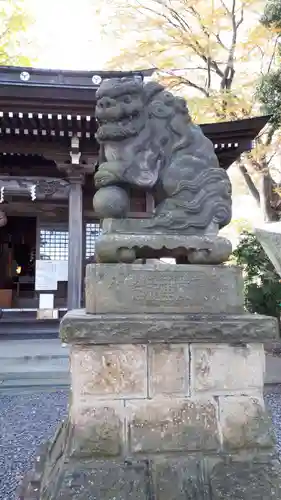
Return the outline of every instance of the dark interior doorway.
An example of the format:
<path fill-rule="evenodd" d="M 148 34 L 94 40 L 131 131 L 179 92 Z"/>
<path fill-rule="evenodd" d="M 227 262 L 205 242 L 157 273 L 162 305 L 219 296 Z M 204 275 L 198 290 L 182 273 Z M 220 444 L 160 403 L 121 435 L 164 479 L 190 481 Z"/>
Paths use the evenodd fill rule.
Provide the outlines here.
<path fill-rule="evenodd" d="M 1 270 L 0 277 L 0 307 L 18 307 L 20 299 L 25 298 L 33 299 L 35 290 L 36 241 L 36 217 L 28 217 L 8 216 L 6 226 L 0 228 L 0 266 Z"/>

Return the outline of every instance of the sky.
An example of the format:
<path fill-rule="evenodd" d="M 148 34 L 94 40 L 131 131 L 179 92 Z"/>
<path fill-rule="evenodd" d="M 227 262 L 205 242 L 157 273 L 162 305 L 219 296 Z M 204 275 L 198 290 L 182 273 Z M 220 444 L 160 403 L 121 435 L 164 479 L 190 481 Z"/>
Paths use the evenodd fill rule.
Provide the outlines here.
<path fill-rule="evenodd" d="M 93 10 L 94 0 L 29 0 L 32 14 L 36 21 L 34 27 L 35 35 L 39 42 L 39 58 L 37 66 L 46 68 L 61 69 L 86 70 L 96 70 L 103 69 L 105 63 L 113 53 L 113 48 L 114 44 L 104 37 L 103 34 Z"/>
<path fill-rule="evenodd" d="M 105 36 L 100 25 L 101 20 L 110 23 L 110 16 L 114 15 L 102 0 L 26 0 L 36 21 L 34 27 L 35 35 L 40 44 L 39 57 L 39 63 L 45 67 L 67 69 L 98 69 L 102 67 L 108 59 L 118 53 L 119 43 L 116 36 Z M 101 5 L 102 11 L 102 18 L 95 14 L 95 5 Z M 245 20 L 243 26 L 246 30 L 249 26 Z M 122 35 L 124 41 L 128 35 L 125 31 Z M 227 41 L 229 35 L 225 34 Z"/>
<path fill-rule="evenodd" d="M 107 61 L 118 54 L 121 42 L 117 37 L 105 35 L 100 24 L 100 18 L 95 14 L 94 9 L 96 5 L 101 5 L 103 12 L 102 22 L 110 23 L 111 12 L 101 0 L 26 0 L 36 21 L 33 28 L 35 37 L 39 42 L 38 50 L 36 50 L 39 56 L 36 65 L 43 68 L 64 69 L 97 71 L 104 69 Z M 249 68 L 249 60 L 244 65 L 248 76 Z M 128 33 L 122 33 L 123 42 L 128 37 Z M 241 69 L 245 69 L 242 64 Z"/>

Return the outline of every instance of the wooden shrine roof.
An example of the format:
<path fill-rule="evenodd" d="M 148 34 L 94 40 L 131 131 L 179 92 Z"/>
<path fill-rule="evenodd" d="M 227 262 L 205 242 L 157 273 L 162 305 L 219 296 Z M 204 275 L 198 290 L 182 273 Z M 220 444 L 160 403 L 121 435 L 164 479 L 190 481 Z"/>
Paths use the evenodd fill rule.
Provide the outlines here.
<path fill-rule="evenodd" d="M 43 154 L 46 149 L 57 144 L 67 146 L 70 142 L 72 136 L 76 135 L 82 140 L 85 151 L 99 151 L 95 139 L 95 134 L 97 126 L 94 116 L 95 100 L 96 91 L 103 79 L 119 76 L 126 76 L 146 78 L 152 75 L 153 70 L 146 70 L 133 72 L 83 71 L 62 71 L 0 66 L 0 153 L 27 153 L 29 149 L 32 153 Z M 202 124 L 201 127 L 206 136 L 213 142 L 221 167 L 227 169 L 239 156 L 243 152 L 251 149 L 254 139 L 265 126 L 269 116 L 255 118 L 222 123 Z"/>
<path fill-rule="evenodd" d="M 94 112 L 96 91 L 103 79 L 118 77 L 139 77 L 143 78 L 151 76 L 155 70 L 131 71 L 122 72 L 120 71 L 86 71 L 48 70 L 42 69 L 0 66 L 0 109 L 3 111 L 19 112 L 40 114 L 40 113 L 69 115 L 92 115 Z"/>

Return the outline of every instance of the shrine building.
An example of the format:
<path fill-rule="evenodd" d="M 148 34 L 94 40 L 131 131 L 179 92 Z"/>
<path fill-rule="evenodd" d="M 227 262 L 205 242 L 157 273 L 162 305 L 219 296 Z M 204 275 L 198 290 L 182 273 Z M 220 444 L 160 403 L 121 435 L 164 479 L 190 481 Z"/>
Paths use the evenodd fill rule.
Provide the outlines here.
<path fill-rule="evenodd" d="M 103 79 L 122 76 L 149 78 L 154 71 L 118 72 L 94 71 L 88 72 L 60 71 L 13 67 L 0 67 L 0 303 L 4 313 L 0 322 L 0 329 L 9 327 L 11 332 L 16 332 L 17 325 L 29 320 L 28 331 L 40 331 L 48 333 L 57 331 L 59 318 L 69 309 L 83 307 L 83 283 L 86 264 L 94 254 L 96 239 L 100 232 L 99 221 L 93 209 L 92 199 L 95 191 L 93 177 L 98 161 L 98 145 L 95 139 L 97 124 L 94 116 L 96 91 Z M 255 138 L 268 121 L 268 116 L 222 123 L 200 125 L 203 132 L 213 143 L 221 168 L 227 169 L 244 152 L 252 149 Z M 135 217 L 146 217 L 153 208 L 153 200 L 148 196 L 135 192 L 130 214 Z M 51 316 L 45 315 L 44 311 L 52 312 Z"/>

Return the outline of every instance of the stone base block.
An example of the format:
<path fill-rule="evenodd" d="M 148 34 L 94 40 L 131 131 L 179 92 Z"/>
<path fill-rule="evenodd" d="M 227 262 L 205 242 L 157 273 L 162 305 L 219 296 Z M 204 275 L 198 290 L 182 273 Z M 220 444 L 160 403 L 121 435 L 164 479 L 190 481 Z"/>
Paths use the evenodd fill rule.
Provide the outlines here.
<path fill-rule="evenodd" d="M 108 219 L 103 221 L 103 232 L 97 240 L 95 249 L 98 262 L 117 263 L 132 263 L 139 259 L 168 258 L 182 259 L 191 264 L 218 264 L 226 262 L 232 251 L 232 246 L 229 240 L 223 237 L 214 235 L 200 235 L 177 234 L 173 232 L 163 232 L 157 233 L 157 230 L 153 229 L 147 232 L 143 226 L 147 225 L 147 219 Z"/>
<path fill-rule="evenodd" d="M 209 450 L 228 453 L 238 450 L 265 449 L 273 449 L 274 440 L 271 430 L 271 423 L 264 406 L 262 396 L 257 397 L 247 396 L 226 396 L 217 398 L 200 398 L 196 397 L 182 398 L 166 398 L 118 400 L 99 401 L 91 398 L 87 401 L 75 401 L 70 411 L 71 426 L 71 436 L 68 440 L 67 450 L 70 456 L 82 456 L 87 458 L 103 456 L 115 456 L 124 455 L 128 450 L 130 455 L 147 453 L 149 454 L 171 452 L 189 454 L 195 451 L 204 452 Z"/>
<path fill-rule="evenodd" d="M 153 482 L 155 494 L 155 499 L 160 500 L 256 500 L 281 499 L 280 475 L 281 469 L 279 462 L 266 458 L 259 460 L 251 460 L 213 459 L 209 457 L 202 459 L 194 457 L 163 460 L 155 460 L 152 465 L 153 475 Z"/>
<path fill-rule="evenodd" d="M 203 456 L 192 455 L 188 457 L 156 456 L 137 459 L 122 459 L 118 460 L 100 459 L 86 461 L 76 460 L 68 461 L 64 454 L 58 456 L 59 446 L 54 456 L 54 444 L 45 455 L 36 461 L 36 473 L 28 475 L 21 491 L 21 500 L 87 500 L 91 499 L 104 500 L 224 500 L 281 500 L 281 463 L 269 455 L 225 457 Z"/>
<path fill-rule="evenodd" d="M 187 454 L 196 451 L 202 451 L 211 450 L 218 451 L 221 447 L 219 436 L 217 410 L 215 401 L 210 400 L 182 399 L 171 399 L 166 400 L 138 401 L 126 403 L 128 430 L 128 446 L 131 454 L 145 453 L 149 454 L 171 452 L 185 453 Z"/>
<path fill-rule="evenodd" d="M 244 345 L 233 346 L 225 344 L 207 344 L 191 343 L 190 348 L 191 370 L 190 374 L 191 388 L 191 393 L 199 395 L 206 394 L 219 395 L 242 394 L 253 394 L 258 393 L 262 394 L 263 390 L 265 365 L 265 357 L 263 345 L 258 343 L 248 343 Z"/>
<path fill-rule="evenodd" d="M 235 346 L 224 344 L 179 344 L 175 343 L 163 344 L 137 345 L 127 344 L 123 345 L 113 344 L 104 346 L 100 345 L 91 347 L 81 346 L 72 347 L 70 351 L 71 380 L 72 392 L 72 407 L 80 406 L 88 402 L 110 400 L 149 399 L 167 397 L 176 399 L 180 397 L 216 397 L 236 395 L 258 396 L 263 394 L 263 383 L 265 360 L 263 345 L 258 343 Z"/>
<path fill-rule="evenodd" d="M 228 451 L 256 448 L 269 448 L 273 446 L 274 440 L 270 418 L 265 409 L 262 396 L 258 398 L 245 396 L 227 396 L 225 397 L 220 397 L 218 401 L 219 407 L 219 419 L 222 436 L 223 450 Z"/>
<path fill-rule="evenodd" d="M 215 466 L 210 475 L 210 484 L 212 492 L 211 500 L 224 500 L 228 498 L 232 500 L 276 500 L 281 498 L 281 466 L 279 461 L 275 460 L 248 461 L 242 460 L 228 463 L 219 463 Z"/>
<path fill-rule="evenodd" d="M 113 313 L 118 314 L 147 313 L 209 313 L 240 314 L 244 311 L 243 286 L 241 271 L 239 268 L 227 266 L 173 265 L 167 265 L 159 266 L 151 264 L 142 265 L 138 264 L 88 264 L 86 272 L 86 312 L 94 314 Z"/>
<path fill-rule="evenodd" d="M 123 314 L 121 310 L 118 314 L 86 314 L 85 310 L 75 310 L 67 313 L 61 321 L 60 332 L 61 340 L 68 344 L 75 343 L 80 345 L 86 344 L 92 347 L 96 345 L 166 343 L 222 343 L 239 345 L 249 343 L 260 343 L 279 339 L 278 319 L 267 316 L 248 314 L 235 315 L 231 314 L 187 313 L 173 314 L 169 313 L 147 314 Z"/>
<path fill-rule="evenodd" d="M 90 400 L 79 405 L 75 404 L 70 410 L 70 420 L 68 425 L 70 432 L 66 445 L 68 457 L 83 457 L 88 459 L 100 457 L 125 456 L 127 451 L 130 455 L 162 453 L 171 452 L 188 454 L 194 451 L 202 452 L 208 450 L 218 451 L 223 449 L 219 428 L 219 420 L 218 405 L 214 399 L 175 398 L 150 400 L 100 401 Z M 258 427 L 250 445 L 258 446 L 259 430 Z M 250 417 L 247 422 L 251 431 L 252 423 Z M 272 441 L 267 445 L 272 447 Z"/>
<path fill-rule="evenodd" d="M 117 346 L 113 345 L 103 346 L 98 346 L 94 349 L 84 347 L 76 346 L 71 349 L 70 360 L 72 387 L 73 394 L 72 399 L 73 405 L 76 405 L 76 401 L 86 401 L 89 397 L 96 400 L 134 398 L 144 398 L 148 397 L 147 386 L 147 346 L 143 345 L 128 345 Z"/>

